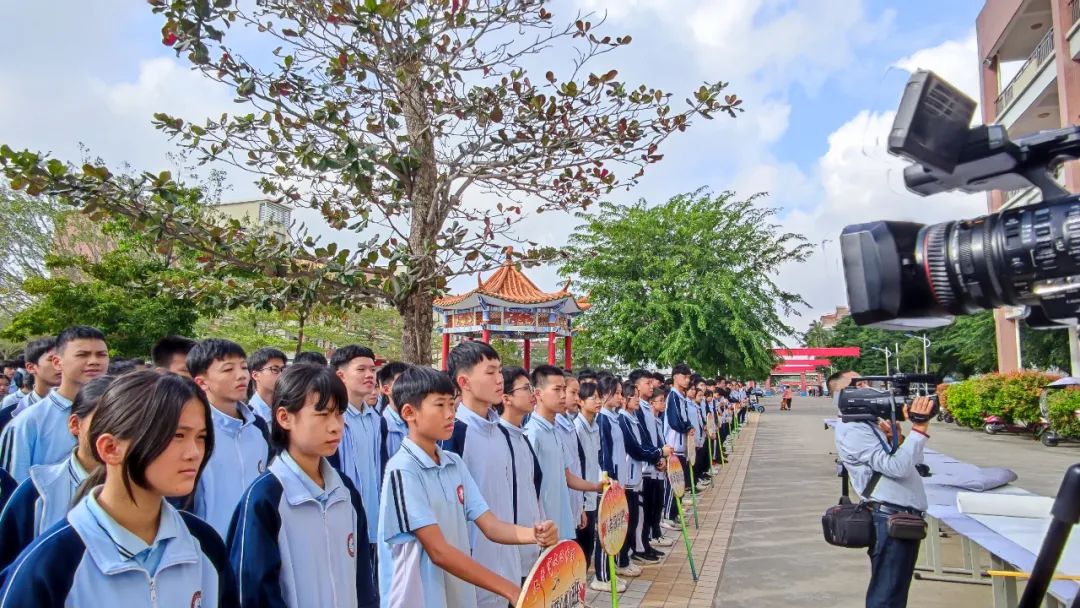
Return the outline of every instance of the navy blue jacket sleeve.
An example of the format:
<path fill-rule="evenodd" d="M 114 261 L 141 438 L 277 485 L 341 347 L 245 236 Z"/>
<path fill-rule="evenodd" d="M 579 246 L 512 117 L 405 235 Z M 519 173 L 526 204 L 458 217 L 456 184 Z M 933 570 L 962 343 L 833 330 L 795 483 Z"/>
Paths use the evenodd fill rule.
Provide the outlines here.
<path fill-rule="evenodd" d="M 442 449 L 452 452 L 464 458 L 464 453 L 466 437 L 468 425 L 459 420 L 455 420 L 452 435 L 449 439 L 441 442 Z"/>
<path fill-rule="evenodd" d="M 85 544 L 67 521 L 63 520 L 46 531 L 28 547 L 8 569 L 4 571 L 5 580 L 0 592 L 0 608 L 63 608 L 72 587 L 75 573 L 85 553 Z"/>
<path fill-rule="evenodd" d="M 18 401 L 16 403 L 0 409 L 0 433 L 14 417 L 14 411 L 18 405 Z"/>
<path fill-rule="evenodd" d="M 254 481 L 241 498 L 238 508 L 230 525 L 228 535 L 229 561 L 237 580 L 239 602 L 233 605 L 244 607 L 286 608 L 281 594 L 280 575 L 282 563 L 278 540 L 281 524 L 280 514 L 278 510 L 283 491 L 281 484 L 271 473 L 265 473 Z"/>
<path fill-rule="evenodd" d="M 669 427 L 679 433 L 685 434 L 693 428 L 689 420 L 683 417 L 680 406 L 680 399 L 673 390 L 668 396 L 665 414 Z"/>
<path fill-rule="evenodd" d="M 189 531 L 199 542 L 202 551 L 211 562 L 218 574 L 218 606 L 235 606 L 239 604 L 237 582 L 232 567 L 229 562 L 229 554 L 224 542 L 214 529 L 207 523 L 196 516 L 181 510 L 180 514 Z"/>
<path fill-rule="evenodd" d="M 623 432 L 625 448 L 628 455 L 634 460 L 645 463 L 652 464 L 659 462 L 661 454 L 659 450 L 654 449 L 650 450 L 646 450 L 633 434 L 631 426 L 631 421 L 624 416 L 620 416 L 619 422 Z"/>
<path fill-rule="evenodd" d="M 606 471 L 611 479 L 618 480 L 618 472 L 613 459 L 613 436 L 611 431 L 610 422 L 605 416 L 598 416 L 598 423 L 600 439 L 600 454 L 599 463 L 601 471 Z"/>
<path fill-rule="evenodd" d="M 23 549 L 32 543 L 34 539 L 34 520 L 35 504 L 39 496 L 39 492 L 31 479 L 27 479 L 16 489 L 9 502 L 0 515 L 0 570 L 13 563 Z"/>
<path fill-rule="evenodd" d="M 366 550 L 367 543 L 357 543 L 360 547 L 356 553 L 356 595 L 359 608 L 377 608 L 379 604 L 378 589 L 370 551 Z M 356 514 L 357 524 L 357 539 L 368 539 L 367 520 L 361 496 L 350 480 L 346 476 L 341 476 L 342 481 L 349 492 L 351 503 Z M 386 567 L 392 567 L 389 563 Z"/>

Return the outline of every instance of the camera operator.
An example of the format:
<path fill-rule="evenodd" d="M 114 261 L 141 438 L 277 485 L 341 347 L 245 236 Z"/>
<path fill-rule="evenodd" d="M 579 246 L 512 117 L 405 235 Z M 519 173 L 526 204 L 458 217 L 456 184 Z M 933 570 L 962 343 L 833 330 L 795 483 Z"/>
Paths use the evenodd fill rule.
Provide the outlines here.
<path fill-rule="evenodd" d="M 842 466 L 847 470 L 852 485 L 872 508 L 874 535 L 868 551 L 871 561 L 871 577 L 866 597 L 866 608 L 890 608 L 906 606 L 909 588 L 919 549 L 919 541 L 889 537 L 887 523 L 891 514 L 907 512 L 923 518 L 928 505 L 922 479 L 915 466 L 922 463 L 929 422 L 912 423 L 910 437 L 898 435 L 899 447 L 892 451 L 892 433 L 900 433 L 899 424 L 895 429 L 890 421 L 879 421 L 876 426 L 869 422 L 837 422 L 835 429 L 835 441 Z M 853 370 L 831 375 L 827 382 L 830 393 L 836 397 L 859 376 Z M 904 409 L 905 419 L 910 418 L 907 413 L 930 414 L 934 403 L 927 397 L 920 396 Z M 865 492 L 876 472 L 879 476 L 871 492 Z"/>

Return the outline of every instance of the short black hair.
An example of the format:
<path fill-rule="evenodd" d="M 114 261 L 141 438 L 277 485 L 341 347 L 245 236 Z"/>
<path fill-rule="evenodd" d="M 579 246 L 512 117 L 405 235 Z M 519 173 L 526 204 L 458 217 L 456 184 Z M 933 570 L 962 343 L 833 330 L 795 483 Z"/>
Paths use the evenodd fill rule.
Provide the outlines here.
<path fill-rule="evenodd" d="M 606 397 L 614 395 L 620 390 L 621 384 L 617 378 L 613 375 L 608 373 L 598 375 L 597 383 L 602 397 Z"/>
<path fill-rule="evenodd" d="M 57 341 L 55 337 L 43 337 L 30 341 L 25 348 L 25 353 L 26 361 L 35 364 L 39 364 L 40 359 L 55 349 Z"/>
<path fill-rule="evenodd" d="M 99 330 L 93 327 L 82 325 L 75 325 L 62 330 L 56 338 L 56 351 L 59 352 L 71 341 L 84 339 L 105 341 L 105 335 Z"/>
<path fill-rule="evenodd" d="M 577 376 L 579 383 L 595 382 L 597 377 L 596 372 L 588 368 L 584 368 L 579 371 Z"/>
<path fill-rule="evenodd" d="M 583 401 L 594 396 L 599 396 L 599 385 L 595 382 L 582 383 L 578 396 L 579 400 Z"/>
<path fill-rule="evenodd" d="M 639 380 L 647 378 L 652 380 L 652 376 L 650 373 L 643 369 L 638 368 L 631 371 L 628 377 L 630 383 L 636 386 Z"/>
<path fill-rule="evenodd" d="M 284 363 L 288 363 L 288 358 L 282 350 L 271 347 L 264 347 L 256 350 L 248 357 L 248 364 L 249 370 L 254 371 L 258 370 L 265 366 L 271 359 L 279 359 Z"/>
<path fill-rule="evenodd" d="M 385 386 L 390 383 L 408 367 L 408 364 L 400 361 L 391 361 L 386 363 L 380 368 L 376 374 L 376 382 L 378 386 Z"/>
<path fill-rule="evenodd" d="M 655 399 L 659 397 L 666 397 L 669 391 L 665 387 L 660 386 L 655 389 L 650 397 L 650 401 Z"/>
<path fill-rule="evenodd" d="M 692 372 L 689 366 L 683 363 L 680 363 L 673 366 L 671 374 L 673 378 L 676 375 L 684 375 L 691 376 Z"/>
<path fill-rule="evenodd" d="M 302 409 L 311 393 L 319 394 L 319 399 L 315 405 L 315 411 L 322 411 L 333 408 L 342 413 L 346 411 L 349 401 L 346 387 L 334 371 L 323 365 L 306 363 L 289 366 L 280 376 L 275 386 L 271 409 L 271 441 L 274 447 L 286 451 L 289 445 L 289 431 L 281 427 L 275 413 L 280 407 L 291 413 L 296 413 Z"/>
<path fill-rule="evenodd" d="M 459 373 L 469 371 L 485 360 L 502 361 L 499 353 L 489 344 L 479 341 L 467 341 L 458 344 L 450 350 L 447 360 L 448 375 L 455 387 L 457 386 L 457 377 Z M 561 369 L 558 374 L 562 374 Z"/>
<path fill-rule="evenodd" d="M 429 367 L 417 365 L 409 365 L 402 373 L 395 382 L 392 391 L 392 399 L 400 412 L 406 404 L 418 409 L 425 398 L 433 394 L 453 396 L 455 392 L 454 385 L 446 373 L 437 371 Z"/>
<path fill-rule="evenodd" d="M 699 374 L 695 374 L 697 373 L 691 375 L 691 383 L 696 385 L 697 384 L 705 383 L 704 382 L 704 378 Z"/>
<path fill-rule="evenodd" d="M 524 368 L 516 366 L 506 366 L 508 367 L 503 367 L 502 372 L 504 383 L 504 394 L 510 394 L 513 389 L 513 385 L 516 380 L 521 377 L 524 377 L 532 383 L 528 373 Z"/>
<path fill-rule="evenodd" d="M 622 391 L 622 396 L 625 398 L 633 398 L 636 394 L 636 390 L 633 383 L 627 382 L 623 384 Z"/>
<path fill-rule="evenodd" d="M 176 335 L 172 335 L 161 338 L 151 347 L 151 359 L 155 367 L 162 368 L 167 368 L 175 355 L 182 355 L 186 356 L 195 345 L 196 341 L 187 337 Z"/>
<path fill-rule="evenodd" d="M 32 389 L 35 382 L 35 376 L 24 371 L 16 374 L 15 380 L 19 388 Z"/>
<path fill-rule="evenodd" d="M 534 387 L 538 389 L 544 388 L 547 384 L 549 378 L 556 377 L 564 377 L 563 371 L 559 368 L 555 366 L 546 364 L 542 364 L 534 368 L 531 374 L 530 380 Z"/>
<path fill-rule="evenodd" d="M 662 384 L 665 382 L 665 378 L 663 374 L 659 372 L 652 372 L 651 377 Z"/>
<path fill-rule="evenodd" d="M 238 344 L 229 340 L 218 338 L 209 338 L 196 343 L 188 353 L 187 358 L 187 364 L 188 370 L 192 377 L 206 373 L 213 362 L 231 357 L 237 357 L 246 360 L 247 356 L 243 348 Z"/>
<path fill-rule="evenodd" d="M 143 369 L 143 362 L 135 359 L 111 359 L 107 370 L 107 374 L 113 376 L 119 376 L 138 370 Z"/>
<path fill-rule="evenodd" d="M 93 413 L 97 406 L 101 396 L 117 377 L 113 375 L 104 375 L 92 379 L 81 387 L 72 403 L 71 413 L 75 415 L 81 420 Z"/>
<path fill-rule="evenodd" d="M 296 364 L 314 364 L 326 366 L 328 362 L 326 358 L 322 353 L 315 351 L 304 351 L 297 355 L 296 356 L 293 362 Z"/>
<path fill-rule="evenodd" d="M 375 353 L 369 348 L 364 346 L 353 344 L 337 348 L 329 362 L 330 366 L 336 370 L 346 365 L 354 359 L 364 357 L 375 360 Z"/>

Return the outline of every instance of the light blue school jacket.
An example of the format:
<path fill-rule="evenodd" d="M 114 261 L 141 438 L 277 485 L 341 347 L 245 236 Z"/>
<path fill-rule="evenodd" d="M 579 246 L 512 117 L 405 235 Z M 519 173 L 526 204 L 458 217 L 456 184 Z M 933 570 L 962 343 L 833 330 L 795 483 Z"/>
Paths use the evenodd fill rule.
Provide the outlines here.
<path fill-rule="evenodd" d="M 159 608 L 221 608 L 237 606 L 236 588 L 223 542 L 207 523 L 190 514 L 180 512 L 163 500 L 158 535 L 154 546 L 164 544 L 153 576 L 111 536 L 108 525 L 102 525 L 87 504 L 91 497 L 87 496 L 69 512 L 66 518 L 47 530 L 22 552 L 9 569 L 7 578 L 0 592 L 0 608 L 60 608 L 66 606 L 108 606 L 122 608 L 148 607 Z"/>
<path fill-rule="evenodd" d="M 282 452 L 262 475 L 244 493 L 228 535 L 230 562 L 238 579 L 240 606 L 253 608 L 376 607 L 378 603 L 363 503 L 355 487 L 323 458 L 320 467 L 325 487 L 320 487 L 303 472 L 287 452 Z"/>

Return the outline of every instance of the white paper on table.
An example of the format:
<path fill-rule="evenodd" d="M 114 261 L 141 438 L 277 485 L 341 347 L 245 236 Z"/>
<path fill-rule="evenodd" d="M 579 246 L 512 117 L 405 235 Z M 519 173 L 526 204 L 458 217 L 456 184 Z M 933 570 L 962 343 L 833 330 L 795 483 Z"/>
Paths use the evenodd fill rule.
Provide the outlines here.
<path fill-rule="evenodd" d="M 1050 517 L 1040 518 L 1025 518 L 989 515 L 971 515 L 972 518 L 996 533 L 1019 545 L 1036 556 L 1039 552 L 1048 530 L 1051 521 Z M 1055 570 L 1061 573 L 1071 575 L 1080 575 L 1080 532 L 1075 525 Z"/>
<path fill-rule="evenodd" d="M 957 495 L 957 509 L 962 513 L 971 516 L 980 515 L 1043 519 L 1049 518 L 1054 499 L 1041 496 L 1026 496 L 994 493 L 960 492 Z"/>

